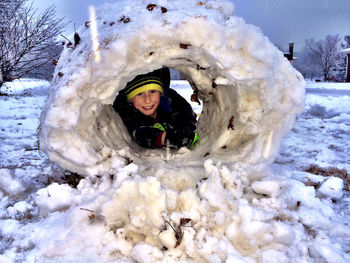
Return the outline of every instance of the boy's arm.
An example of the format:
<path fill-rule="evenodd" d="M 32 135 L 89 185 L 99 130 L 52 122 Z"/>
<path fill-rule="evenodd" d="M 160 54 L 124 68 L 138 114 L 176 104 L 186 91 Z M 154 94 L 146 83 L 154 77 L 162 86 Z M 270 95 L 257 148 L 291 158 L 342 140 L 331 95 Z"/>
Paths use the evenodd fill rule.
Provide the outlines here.
<path fill-rule="evenodd" d="M 166 132 L 164 132 L 166 131 L 162 132 L 160 139 L 161 141 L 160 145 L 163 146 L 165 144 Z"/>
<path fill-rule="evenodd" d="M 170 90 L 169 94 L 172 100 L 172 111 L 166 119 L 163 123 L 166 133 L 165 144 L 175 147 L 180 147 L 189 145 L 195 138 L 196 122 L 196 115 L 193 111 L 192 108 L 188 102 L 174 90 Z"/>

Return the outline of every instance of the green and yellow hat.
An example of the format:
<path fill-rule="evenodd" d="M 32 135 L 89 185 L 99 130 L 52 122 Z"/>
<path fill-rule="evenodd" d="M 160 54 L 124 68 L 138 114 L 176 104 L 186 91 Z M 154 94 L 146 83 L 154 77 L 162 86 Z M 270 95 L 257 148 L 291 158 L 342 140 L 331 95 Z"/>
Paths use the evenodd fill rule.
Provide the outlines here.
<path fill-rule="evenodd" d="M 137 76 L 133 80 L 129 82 L 124 90 L 127 100 L 130 100 L 138 94 L 144 92 L 148 90 L 157 90 L 161 92 L 162 94 L 164 93 L 163 86 L 163 82 L 161 78 L 157 72 L 151 72 L 146 74 Z"/>

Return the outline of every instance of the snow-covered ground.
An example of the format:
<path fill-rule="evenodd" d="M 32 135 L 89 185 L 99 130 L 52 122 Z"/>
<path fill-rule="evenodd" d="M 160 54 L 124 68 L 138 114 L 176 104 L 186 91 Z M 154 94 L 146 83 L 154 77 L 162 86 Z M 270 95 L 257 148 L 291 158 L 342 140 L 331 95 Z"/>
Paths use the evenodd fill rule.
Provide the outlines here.
<path fill-rule="evenodd" d="M 350 97 L 346 94 L 307 94 L 305 109 L 299 116 L 291 133 L 284 139 L 279 155 L 265 176 L 257 178 L 238 165 L 232 166 L 214 162 L 208 158 L 201 169 L 196 170 L 191 167 L 182 167 L 177 176 L 193 177 L 196 182 L 186 184 L 176 190 L 166 187 L 156 176 L 143 177 L 138 164 L 122 158 L 114 159 L 115 174 L 107 177 L 81 179 L 78 185 L 71 180 L 75 176 L 62 170 L 48 160 L 45 154 L 38 150 L 37 128 L 41 111 L 48 91 L 48 83 L 43 81 L 24 80 L 6 84 L 4 91 L 10 95 L 0 97 L 1 110 L 0 115 L 0 262 L 176 262 L 350 262 L 350 211 L 349 174 L 346 181 L 335 177 L 317 175 L 304 171 L 312 165 L 344 169 L 350 174 Z M 307 82 L 307 90 L 341 89 L 350 90 L 350 84 Z M 186 82 L 172 82 L 173 87 L 187 99 L 192 92 Z M 200 106 L 192 104 L 198 114 L 201 110 Z M 168 173 L 159 169 L 156 173 Z"/>

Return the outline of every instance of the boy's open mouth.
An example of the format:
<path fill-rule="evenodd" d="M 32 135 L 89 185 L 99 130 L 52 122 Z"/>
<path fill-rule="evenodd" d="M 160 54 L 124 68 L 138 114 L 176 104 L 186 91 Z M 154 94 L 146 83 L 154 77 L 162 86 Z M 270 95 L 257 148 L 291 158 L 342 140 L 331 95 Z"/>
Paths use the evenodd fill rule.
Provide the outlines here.
<path fill-rule="evenodd" d="M 153 109 L 154 105 L 150 105 L 152 106 L 143 106 L 143 110 L 144 109 L 148 111 Z"/>

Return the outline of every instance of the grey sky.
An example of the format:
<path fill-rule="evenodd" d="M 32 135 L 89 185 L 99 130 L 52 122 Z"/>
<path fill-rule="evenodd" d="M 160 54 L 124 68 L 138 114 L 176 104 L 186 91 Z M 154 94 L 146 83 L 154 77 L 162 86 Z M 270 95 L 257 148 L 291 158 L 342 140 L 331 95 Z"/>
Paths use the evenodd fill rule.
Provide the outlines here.
<path fill-rule="evenodd" d="M 350 35 L 350 0 L 234 0 L 237 15 L 244 18 L 247 23 L 260 27 L 264 34 L 274 43 L 283 49 L 288 49 L 288 42 L 295 42 L 295 47 L 298 51 L 304 44 L 305 39 L 314 38 L 317 40 L 322 39 L 329 34 L 333 35 L 338 34 L 343 38 L 344 35 Z M 68 27 L 68 31 L 74 31 L 73 22 L 78 27 L 88 20 L 88 9 L 89 5 L 93 5 L 98 6 L 106 2 L 114 2 L 117 0 L 34 0 L 35 7 L 39 8 L 39 11 L 53 4 L 57 6 L 57 15 L 61 17 L 63 16 L 72 22 Z"/>
<path fill-rule="evenodd" d="M 295 42 L 296 49 L 300 49 L 304 45 L 305 39 L 312 38 L 319 40 L 330 34 L 332 35 L 339 34 L 342 38 L 346 35 L 350 35 L 350 0 L 235 0 L 236 10 L 236 14 L 244 18 L 249 23 L 260 27 L 264 33 L 269 37 L 271 41 L 283 48 L 287 48 L 288 42 Z"/>

